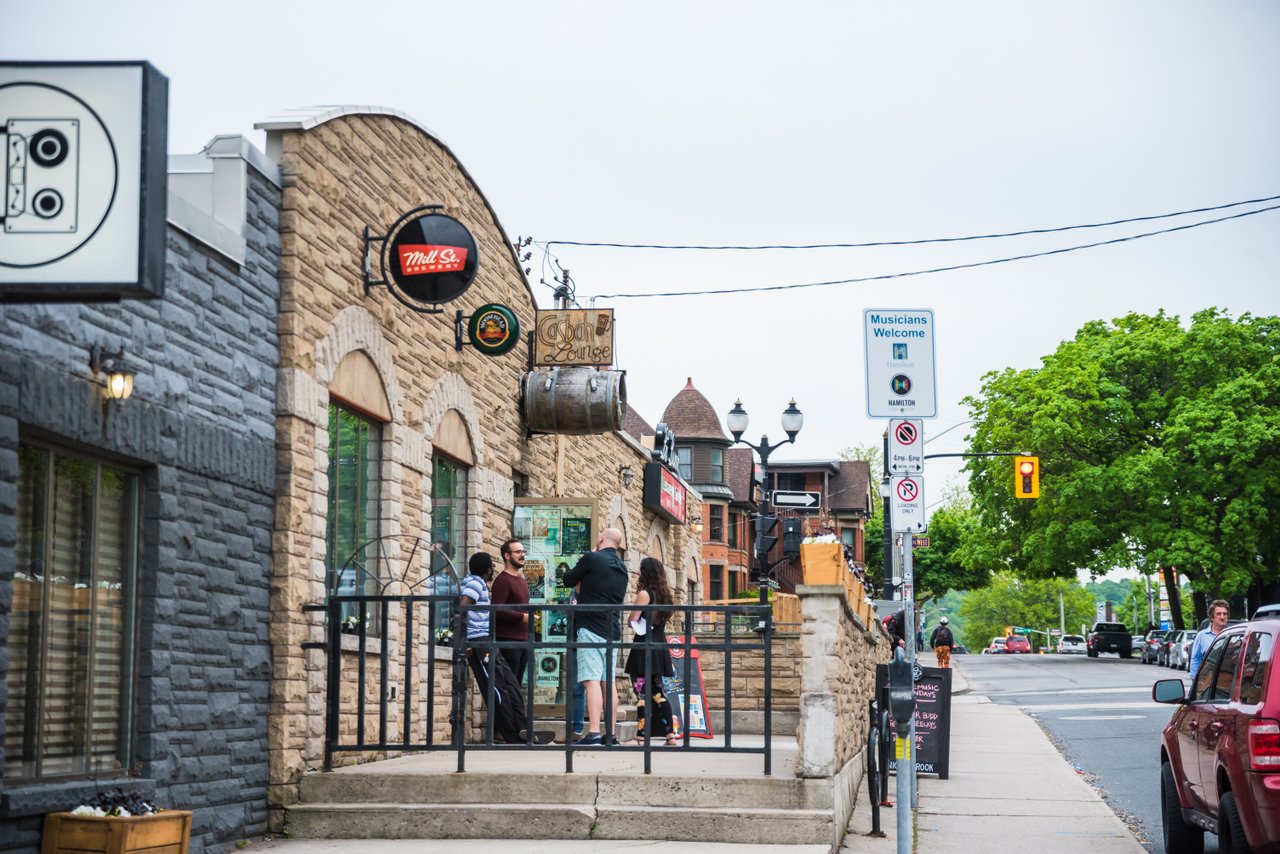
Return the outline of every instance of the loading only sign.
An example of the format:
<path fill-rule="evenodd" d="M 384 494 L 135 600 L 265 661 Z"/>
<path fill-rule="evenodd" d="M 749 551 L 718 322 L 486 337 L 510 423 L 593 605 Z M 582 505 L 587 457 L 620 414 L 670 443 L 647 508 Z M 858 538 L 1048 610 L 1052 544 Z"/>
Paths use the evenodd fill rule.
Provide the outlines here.
<path fill-rule="evenodd" d="M 864 314 L 864 329 L 867 373 L 868 417 L 911 418 L 935 417 L 937 408 L 935 379 L 934 318 L 932 309 L 865 309 Z"/>
<path fill-rule="evenodd" d="M 924 506 L 924 481 L 922 476 L 910 476 L 892 477 L 890 481 L 890 490 L 892 529 L 894 533 L 922 533 L 926 530 Z"/>
<path fill-rule="evenodd" d="M 889 425 L 889 471 L 894 474 L 919 474 L 923 472 L 923 421 L 918 419 L 892 419 Z"/>

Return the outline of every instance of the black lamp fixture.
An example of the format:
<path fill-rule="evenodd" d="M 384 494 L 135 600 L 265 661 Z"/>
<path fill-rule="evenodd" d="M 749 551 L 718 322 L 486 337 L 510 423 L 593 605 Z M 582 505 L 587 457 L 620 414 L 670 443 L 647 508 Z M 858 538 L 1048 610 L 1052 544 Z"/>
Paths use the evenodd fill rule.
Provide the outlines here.
<path fill-rule="evenodd" d="M 784 444 L 793 443 L 803 426 L 803 415 L 792 398 L 781 417 L 782 428 L 789 438 L 784 442 L 770 444 L 766 434 L 757 445 L 741 439 L 749 424 L 749 417 L 740 399 L 736 401 L 726 418 L 726 424 L 736 444 L 743 444 L 751 448 L 760 456 L 763 491 L 756 528 L 757 532 L 756 549 L 757 573 L 760 586 L 760 605 L 766 608 L 768 603 L 767 592 L 769 564 L 768 552 L 771 547 L 771 531 L 777 524 L 777 518 L 772 515 L 771 496 L 768 477 L 768 460 L 772 451 Z M 755 629 L 762 632 L 766 627 L 763 622 Z"/>
<path fill-rule="evenodd" d="M 635 476 L 633 468 L 627 464 L 622 464 L 618 466 L 618 473 L 623 483 L 624 488 L 629 488 L 633 482 Z"/>
<path fill-rule="evenodd" d="M 101 377 L 104 388 L 104 397 L 109 400 L 125 400 L 131 396 L 136 373 L 126 361 L 123 348 L 113 352 L 104 351 L 101 345 L 94 345 L 90 353 L 90 369 L 95 378 Z"/>

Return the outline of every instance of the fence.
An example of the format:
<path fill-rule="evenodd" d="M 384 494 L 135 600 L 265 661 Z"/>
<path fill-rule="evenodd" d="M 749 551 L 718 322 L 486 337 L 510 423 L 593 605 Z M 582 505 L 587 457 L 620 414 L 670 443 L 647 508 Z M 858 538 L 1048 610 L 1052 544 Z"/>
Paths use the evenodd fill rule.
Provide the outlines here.
<path fill-rule="evenodd" d="M 469 649 L 493 656 L 503 649 L 526 649 L 532 662 L 535 652 L 564 651 L 568 686 L 576 683 L 577 649 L 602 648 L 609 663 L 634 647 L 653 649 L 643 642 L 607 639 L 602 643 L 577 642 L 575 622 L 579 614 L 603 611 L 612 625 L 620 626 L 632 605 L 537 604 L 523 605 L 458 605 L 454 595 L 333 595 L 323 604 L 305 606 L 305 610 L 326 613 L 326 642 L 307 645 L 326 651 L 324 770 L 332 770 L 336 753 L 399 753 L 448 750 L 457 752 L 457 771 L 465 771 L 466 753 L 477 750 L 511 749 L 512 745 L 495 742 L 492 714 L 487 716 L 482 740 L 469 743 L 466 727 L 472 686 L 466 663 Z M 690 691 L 683 692 L 679 713 L 683 725 L 679 750 L 762 754 L 765 775 L 771 774 L 772 621 L 769 607 L 756 604 L 646 606 L 647 615 L 668 611 L 668 625 L 676 627 L 668 642 L 682 685 L 692 685 L 694 650 L 716 651 L 722 657 L 724 728 L 719 738 L 694 744 L 688 723 L 694 713 L 705 713 Z M 732 730 L 734 658 L 763 655 L 763 746 L 735 744 Z M 497 611 L 525 612 L 530 634 L 524 641 L 498 640 L 493 633 Z M 522 750 L 563 751 L 566 772 L 572 772 L 574 752 L 585 750 L 566 737 L 563 744 L 537 745 L 528 731 Z M 557 621 L 562 614 L 567 628 L 561 640 L 538 639 L 534 633 L 536 613 Z M 468 612 L 479 609 L 490 612 L 489 637 L 468 640 L 464 629 Z M 651 773 L 652 744 L 647 737 L 639 746 L 609 746 L 609 750 L 643 752 L 645 773 Z M 526 709 L 533 709 L 535 678 L 531 671 L 524 687 Z M 438 640 L 446 628 L 451 629 L 447 656 L 440 659 Z M 609 721 L 613 713 L 611 692 L 605 691 L 603 721 Z M 403 678 L 403 698 L 396 699 L 392 673 Z M 716 633 L 700 632 L 694 641 L 694 626 L 718 625 Z M 646 691 L 646 720 L 653 720 L 652 694 Z M 564 732 L 571 733 L 570 704 L 565 703 Z M 735 619 L 748 621 L 751 631 L 735 628 Z M 652 672 L 652 655 L 646 651 L 646 675 Z M 492 679 L 485 707 L 493 709 Z"/>

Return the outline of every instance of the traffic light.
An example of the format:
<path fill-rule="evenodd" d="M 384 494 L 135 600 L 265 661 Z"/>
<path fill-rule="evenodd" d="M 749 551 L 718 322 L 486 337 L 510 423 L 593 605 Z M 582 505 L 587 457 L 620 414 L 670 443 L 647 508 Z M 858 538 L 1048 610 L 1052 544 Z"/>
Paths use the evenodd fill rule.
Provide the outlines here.
<path fill-rule="evenodd" d="M 1039 458 L 1035 456 L 1017 456 L 1015 460 L 1015 497 L 1022 499 L 1038 498 L 1040 494 L 1039 479 Z"/>
<path fill-rule="evenodd" d="M 783 534 L 783 556 L 794 559 L 799 556 L 801 542 L 803 537 L 801 520 L 796 518 L 787 518 L 782 520 Z"/>
<path fill-rule="evenodd" d="M 775 516 L 761 514 L 756 519 L 756 532 L 755 551 L 758 556 L 767 556 L 778 542 L 778 538 L 776 533 L 779 519 Z"/>
<path fill-rule="evenodd" d="M 1004 626 L 1004 633 L 1006 637 L 1012 636 L 1013 632 L 1013 626 Z"/>

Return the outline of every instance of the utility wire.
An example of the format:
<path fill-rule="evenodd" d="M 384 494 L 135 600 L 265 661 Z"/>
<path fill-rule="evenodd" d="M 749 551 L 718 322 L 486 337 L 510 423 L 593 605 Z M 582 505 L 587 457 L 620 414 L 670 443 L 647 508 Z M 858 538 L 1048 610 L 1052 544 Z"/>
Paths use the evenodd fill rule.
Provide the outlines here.
<path fill-rule="evenodd" d="M 1280 194 L 1266 197 L 1154 215 L 1139 216 L 1094 223 L 986 234 L 923 239 L 850 243 L 744 245 L 705 245 L 647 244 L 553 240 L 540 244 L 548 250 L 555 245 L 565 246 L 633 249 L 725 251 L 794 250 L 845 248 L 866 248 L 960 242 L 1063 232 L 1072 230 L 1102 228 L 1116 225 L 1157 220 L 1228 209 L 1241 206 L 1280 200 Z"/>
<path fill-rule="evenodd" d="M 1101 247 L 1238 219 L 1280 209 L 1280 204 L 1268 207 L 1208 220 L 1103 241 L 1020 255 L 982 261 L 910 271 L 827 281 L 754 287 L 648 293 L 624 293 L 594 295 L 594 299 L 612 299 L 711 295 L 776 291 L 880 281 L 974 268 L 1055 255 L 1086 249 Z"/>

